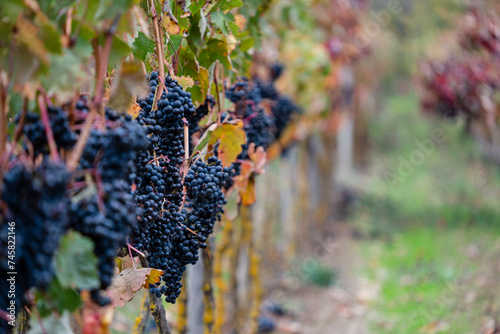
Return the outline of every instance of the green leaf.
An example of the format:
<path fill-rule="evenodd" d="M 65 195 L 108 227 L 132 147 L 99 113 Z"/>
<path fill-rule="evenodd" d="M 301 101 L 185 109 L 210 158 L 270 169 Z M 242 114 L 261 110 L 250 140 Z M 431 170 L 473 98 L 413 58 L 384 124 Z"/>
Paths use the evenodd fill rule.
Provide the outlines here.
<path fill-rule="evenodd" d="M 227 41 L 213 38 L 210 38 L 207 43 L 207 47 L 201 51 L 198 60 L 201 66 L 207 68 L 211 66 L 217 59 L 228 69 L 233 68 L 230 62 L 228 50 L 227 45 Z"/>
<path fill-rule="evenodd" d="M 59 31 L 49 24 L 45 24 L 40 27 L 39 34 L 40 38 L 43 42 L 47 51 L 58 54 L 62 53 L 61 35 Z"/>
<path fill-rule="evenodd" d="M 139 32 L 137 37 L 132 44 L 132 50 L 134 57 L 139 59 L 144 62 L 146 61 L 146 56 L 147 58 L 148 53 L 154 53 L 155 51 L 155 42 L 152 40 L 147 38 L 147 37 L 144 33 L 140 32 Z"/>
<path fill-rule="evenodd" d="M 207 0 L 193 0 L 189 6 L 189 8 L 190 12 L 194 15 L 195 14 L 205 5 L 206 1 Z"/>
<path fill-rule="evenodd" d="M 168 41 L 167 40 L 167 44 L 169 55 L 173 55 L 176 53 L 180 46 L 182 42 L 183 37 L 180 33 L 179 35 L 171 35 Z"/>
<path fill-rule="evenodd" d="M 9 97 L 9 112 L 7 116 L 8 119 L 12 119 L 16 116 L 14 115 L 20 114 L 21 111 L 24 103 L 22 95 L 18 93 L 11 91 L 10 91 L 8 95 Z M 8 133 L 10 137 L 11 138 L 12 138 L 15 132 L 17 125 L 15 122 L 8 122 Z"/>
<path fill-rule="evenodd" d="M 190 93 L 191 93 L 193 102 L 203 103 L 205 99 L 206 95 L 206 94 L 202 88 L 198 86 L 193 86 L 185 90 Z"/>
<path fill-rule="evenodd" d="M 41 10 L 47 14 L 51 19 L 55 20 L 59 18 L 60 18 L 62 12 L 64 12 L 66 8 L 69 8 L 74 6 L 74 4 L 78 1 L 74 0 L 46 0 L 44 1 L 37 1 L 39 5 Z"/>
<path fill-rule="evenodd" d="M 19 16 L 23 11 L 25 8 L 25 6 L 23 2 L 18 0 L 2 0 L 0 8 L 0 21 L 15 22 Z M 3 35 L 2 38 L 4 37 Z"/>
<path fill-rule="evenodd" d="M 226 19 L 221 11 L 216 11 L 211 14 L 211 19 L 214 24 L 219 28 L 224 35 L 228 35 L 230 33 L 229 32 L 226 25 Z"/>
<path fill-rule="evenodd" d="M 111 94 L 108 104 L 109 107 L 121 113 L 126 113 L 135 102 L 134 96 L 144 96 L 149 92 L 148 87 L 144 79 L 143 69 L 139 60 L 123 62 L 119 70 L 116 72 Z"/>
<path fill-rule="evenodd" d="M 224 12 L 230 11 L 231 10 L 235 8 L 243 6 L 243 1 L 241 0 L 220 0 L 218 3 L 219 8 Z"/>
<path fill-rule="evenodd" d="M 9 66 L 13 66 L 12 74 L 14 83 L 18 85 L 23 85 L 28 82 L 32 83 L 35 79 L 35 74 L 40 68 L 41 64 L 39 59 L 27 48 L 23 45 L 20 45 L 15 48 L 15 57 L 13 57 L 13 64 L 9 64 L 9 57 L 3 57 L 0 59 L 3 68 L 9 68 Z"/>
<path fill-rule="evenodd" d="M 62 286 L 56 276 L 52 281 L 46 293 L 42 293 L 39 291 L 36 292 L 37 307 L 38 305 L 42 317 L 49 315 L 53 311 L 57 311 L 60 315 L 66 310 L 70 312 L 76 311 L 82 304 L 81 298 L 78 292 L 71 288 Z"/>
<path fill-rule="evenodd" d="M 200 151 L 200 153 L 211 140 L 211 138 L 213 131 L 217 128 L 217 124 L 212 124 L 203 134 L 193 150 L 193 153 L 191 157 L 192 158 L 198 154 L 197 152 Z"/>
<path fill-rule="evenodd" d="M 71 231 L 62 238 L 59 248 L 55 256 L 57 276 L 62 287 L 72 287 L 80 289 L 87 290 L 98 288 L 100 283 L 97 271 L 97 258 L 93 252 L 93 242 L 88 238 L 81 235 L 77 232 Z"/>
<path fill-rule="evenodd" d="M 238 25 L 234 22 L 228 21 L 226 22 L 231 32 L 234 36 L 238 36 L 240 32 L 239 29 Z"/>
<path fill-rule="evenodd" d="M 249 38 L 242 39 L 240 45 L 239 44 L 239 48 L 242 52 L 246 52 L 247 51 L 254 46 L 255 42 L 255 39 L 251 37 L 247 37 Z"/>
<path fill-rule="evenodd" d="M 131 50 L 130 46 L 124 41 L 120 38 L 116 36 L 113 39 L 111 49 L 108 65 L 109 68 L 113 68 L 115 67 L 120 63 L 130 54 Z"/>
<path fill-rule="evenodd" d="M 178 20 L 178 24 L 181 30 L 181 32 L 183 31 L 187 31 L 190 27 L 190 21 L 189 17 L 179 17 Z"/>
<path fill-rule="evenodd" d="M 77 12 L 74 17 L 80 17 L 85 14 L 86 21 L 92 26 L 101 31 L 104 27 L 109 28 L 112 21 L 119 15 L 123 15 L 131 5 L 133 0 L 101 0 L 99 1 L 92 1 L 84 2 L 83 0 L 77 8 Z"/>
<path fill-rule="evenodd" d="M 208 92 L 209 80 L 209 74 L 207 69 L 198 65 L 194 55 L 188 48 L 180 48 L 179 52 L 180 66 L 179 68 L 180 72 L 179 74 L 183 76 L 189 76 L 195 80 L 195 86 L 188 88 L 187 91 L 191 93 L 193 101 L 203 103 L 206 96 Z"/>
<path fill-rule="evenodd" d="M 87 75 L 85 71 L 85 65 L 92 54 L 92 47 L 85 41 L 79 39 L 74 47 L 70 49 L 64 49 L 64 52 L 60 55 L 51 55 L 50 58 L 51 65 L 48 69 L 48 72 L 42 78 L 43 85 L 48 93 L 51 94 L 57 91 L 57 96 L 62 100 L 70 97 L 74 92 L 74 88 L 84 81 L 86 79 Z"/>
<path fill-rule="evenodd" d="M 189 32 L 189 34 L 187 38 L 188 43 L 191 48 L 193 52 L 197 53 L 198 49 L 202 46 L 202 39 L 199 24 L 201 18 L 200 11 L 199 12 L 195 14 L 190 17 L 190 22 L 191 28 Z"/>

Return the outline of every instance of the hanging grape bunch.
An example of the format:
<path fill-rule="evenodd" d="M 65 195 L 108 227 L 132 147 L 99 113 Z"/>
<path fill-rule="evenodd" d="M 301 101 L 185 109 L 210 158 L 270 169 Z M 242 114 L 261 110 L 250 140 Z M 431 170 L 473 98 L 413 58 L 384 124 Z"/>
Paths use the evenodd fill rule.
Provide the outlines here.
<path fill-rule="evenodd" d="M 183 192 L 183 185 L 181 167 L 186 168 L 183 157 L 185 156 L 184 137 L 187 120 L 192 120 L 191 135 L 198 130 L 197 124 L 206 112 L 201 110 L 198 115 L 192 102 L 190 93 L 185 92 L 179 83 L 168 75 L 165 79 L 163 88 L 157 72 L 152 72 L 148 78 L 150 91 L 147 97 L 137 100 L 142 109 L 137 119 L 147 130 L 151 142 L 136 160 L 135 193 L 137 204 L 142 210 L 137 229 L 133 232 L 132 237 L 135 247 L 148 253 L 147 260 L 150 267 L 164 270 L 162 281 L 150 286 L 151 292 L 159 296 L 164 295 L 168 302 L 174 303 L 179 295 L 182 287 L 181 280 L 187 265 L 196 263 L 198 259 L 198 249 L 206 247 L 206 240 L 212 231 L 214 222 L 222 211 L 224 196 L 221 190 L 228 176 L 227 170 L 223 169 L 219 160 L 211 157 L 207 162 L 197 161 L 186 176 L 187 194 Z M 194 189 L 200 190 L 193 193 Z"/>

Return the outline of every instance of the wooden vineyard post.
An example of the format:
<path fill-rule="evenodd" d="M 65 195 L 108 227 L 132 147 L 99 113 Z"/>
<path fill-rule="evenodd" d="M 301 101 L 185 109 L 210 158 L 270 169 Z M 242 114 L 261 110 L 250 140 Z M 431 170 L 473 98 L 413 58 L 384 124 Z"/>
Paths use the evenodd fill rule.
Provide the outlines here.
<path fill-rule="evenodd" d="M 187 310 L 188 292 L 186 288 L 187 286 L 187 273 L 185 272 L 182 279 L 182 283 L 183 289 L 182 287 L 181 293 L 178 299 L 178 333 L 181 334 L 186 334 L 187 332 L 188 322 L 187 324 L 188 318 Z"/>
<path fill-rule="evenodd" d="M 231 237 L 233 229 L 233 222 L 226 220 L 223 225 L 220 239 L 216 246 L 214 257 L 214 267 L 213 272 L 216 291 L 215 292 L 215 310 L 214 329 L 214 333 L 223 333 L 223 329 L 225 324 L 225 299 L 229 287 L 223 277 L 223 261 L 231 245 Z"/>
<path fill-rule="evenodd" d="M 141 304 L 140 312 L 138 316 L 136 317 L 132 330 L 132 334 L 141 334 L 145 332 L 146 326 L 149 319 L 150 310 L 150 306 L 149 291 L 144 290 L 143 297 Z"/>
<path fill-rule="evenodd" d="M 207 252 L 202 252 L 203 266 L 203 289 L 204 311 L 203 313 L 204 331 L 205 334 L 209 334 L 214 333 L 214 312 L 215 304 L 212 285 L 213 273 L 212 261 L 209 256 Z M 206 248 L 209 249 L 210 245 Z"/>

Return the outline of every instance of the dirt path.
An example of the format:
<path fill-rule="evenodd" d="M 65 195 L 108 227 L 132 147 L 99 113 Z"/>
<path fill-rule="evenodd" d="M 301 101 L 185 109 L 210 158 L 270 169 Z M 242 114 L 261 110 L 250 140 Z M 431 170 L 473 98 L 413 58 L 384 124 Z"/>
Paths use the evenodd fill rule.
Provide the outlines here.
<path fill-rule="evenodd" d="M 326 266 L 335 268 L 337 275 L 336 283 L 330 287 L 324 288 L 304 283 L 292 288 L 286 288 L 282 290 L 286 307 L 294 317 L 278 319 L 280 333 L 285 331 L 308 334 L 370 334 L 367 318 L 368 303 L 376 297 L 378 287 L 364 278 L 361 272 L 363 265 L 358 242 L 352 238 L 351 229 L 344 223 L 335 223 L 335 236 L 318 242 L 319 248 L 314 253 L 312 259 Z"/>

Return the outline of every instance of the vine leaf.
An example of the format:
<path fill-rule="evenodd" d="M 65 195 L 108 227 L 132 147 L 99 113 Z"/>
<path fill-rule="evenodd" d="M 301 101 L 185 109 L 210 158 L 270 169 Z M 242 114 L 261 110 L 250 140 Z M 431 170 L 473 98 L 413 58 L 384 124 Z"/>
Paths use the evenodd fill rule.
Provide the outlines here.
<path fill-rule="evenodd" d="M 174 79 L 177 80 L 180 85 L 185 89 L 189 88 L 194 86 L 194 79 L 189 76 L 179 76 L 181 77 L 174 76 Z"/>
<path fill-rule="evenodd" d="M 97 271 L 97 258 L 93 252 L 94 247 L 92 241 L 88 238 L 81 235 L 77 232 L 72 231 L 65 235 L 62 239 L 58 250 L 55 256 L 56 268 L 57 276 L 62 287 L 67 287 L 76 288 L 84 290 L 88 290 L 98 288 L 100 283 Z"/>
<path fill-rule="evenodd" d="M 235 8 L 243 6 L 243 1 L 241 0 L 222 0 L 218 2 L 219 7 L 223 12 L 227 12 Z"/>
<path fill-rule="evenodd" d="M 227 36 L 229 33 L 229 32 L 226 25 L 226 19 L 221 11 L 216 11 L 211 14 L 211 18 L 212 22 L 214 22 L 216 26 L 220 29 L 223 34 Z"/>
<path fill-rule="evenodd" d="M 177 35 L 179 34 L 181 30 L 179 24 L 173 20 L 168 16 L 167 15 L 164 19 L 163 24 L 164 27 L 167 32 L 171 35 Z"/>
<path fill-rule="evenodd" d="M 221 161 L 223 166 L 226 167 L 230 166 L 232 162 L 234 162 L 242 150 L 242 145 L 246 143 L 246 135 L 243 129 L 243 122 L 239 122 L 235 125 L 227 123 L 220 124 L 214 131 L 210 139 L 210 144 L 212 145 L 219 141 L 218 150 L 218 156 Z"/>
<path fill-rule="evenodd" d="M 169 40 L 167 44 L 169 54 L 172 55 L 174 55 L 177 51 L 182 41 L 183 36 L 181 35 L 171 35 L 170 37 L 169 35 Z"/>
<path fill-rule="evenodd" d="M 255 183 L 255 178 L 251 177 L 246 184 L 246 188 L 244 189 L 240 189 L 240 191 L 241 201 L 242 205 L 250 205 L 256 202 Z"/>
<path fill-rule="evenodd" d="M 200 14 L 200 19 L 198 24 L 200 31 L 201 36 L 202 40 L 204 38 L 207 27 L 207 21 L 205 16 L 202 10 L 198 13 Z"/>
<path fill-rule="evenodd" d="M 150 283 L 153 284 L 159 281 L 161 275 L 163 275 L 163 271 L 151 268 L 141 268 L 139 269 L 129 268 L 124 270 L 120 273 L 114 276 L 112 284 L 108 290 L 108 292 L 113 302 L 113 307 L 122 307 L 134 297 L 135 293 L 143 287 L 147 288 Z"/>
<path fill-rule="evenodd" d="M 127 111 L 127 114 L 131 116 L 134 120 L 135 119 L 139 116 L 141 109 L 141 108 L 137 102 L 135 101 L 133 101 L 133 102 L 129 107 Z"/>
<path fill-rule="evenodd" d="M 190 10 L 192 14 L 196 14 L 206 3 L 206 0 L 200 0 L 196 1 L 192 1 L 190 5 L 189 6 L 189 10 Z"/>
<path fill-rule="evenodd" d="M 248 151 L 250 159 L 254 164 L 253 169 L 254 174 L 262 174 L 265 172 L 263 168 L 266 162 L 266 157 L 267 155 L 263 147 L 260 146 L 255 149 L 255 143 L 254 145 L 253 143 L 249 145 L 249 149 Z"/>
<path fill-rule="evenodd" d="M 179 54 L 180 64 L 179 68 L 181 69 L 180 74 L 185 76 L 189 76 L 194 79 L 195 85 L 186 90 L 192 94 L 192 100 L 201 103 L 203 103 L 208 92 L 209 82 L 209 73 L 207 69 L 199 65 L 194 54 L 186 47 L 179 49 Z"/>
<path fill-rule="evenodd" d="M 227 69 L 231 69 L 232 67 L 229 57 L 229 54 L 227 46 L 227 41 L 214 38 L 210 38 L 207 42 L 207 46 L 200 53 L 198 59 L 200 65 L 206 68 L 210 67 L 218 59 Z"/>
<path fill-rule="evenodd" d="M 127 61 L 122 64 L 119 72 L 114 81 L 114 85 L 113 85 L 110 99 L 109 106 L 119 112 L 125 113 L 135 104 L 135 95 L 143 96 L 148 93 L 147 86 L 144 81 L 144 75 L 142 71 L 142 64 L 138 61 Z"/>
<path fill-rule="evenodd" d="M 52 280 L 45 294 L 37 290 L 35 293 L 37 304 L 36 302 L 41 317 L 45 317 L 49 315 L 54 311 L 57 311 L 60 315 L 66 310 L 70 312 L 76 311 L 82 305 L 80 294 L 71 288 L 62 287 L 57 277 Z"/>
<path fill-rule="evenodd" d="M 149 53 L 154 53 L 155 51 L 155 42 L 147 37 L 143 32 L 139 32 L 137 37 L 132 44 L 132 52 L 135 58 L 137 58 L 144 62 L 145 62 Z"/>
<path fill-rule="evenodd" d="M 234 186 L 238 189 L 241 199 L 241 203 L 244 205 L 250 205 L 256 201 L 255 184 L 255 176 L 264 172 L 263 167 L 266 161 L 267 154 L 262 147 L 255 148 L 255 143 L 250 143 L 248 150 L 250 160 L 248 160 L 241 162 L 241 173 L 233 179 L 236 181 Z"/>
<path fill-rule="evenodd" d="M 235 24 L 237 25 L 240 30 L 243 30 L 245 27 L 247 21 L 245 17 L 241 14 L 238 14 L 234 15 Z"/>
<path fill-rule="evenodd" d="M 129 255 L 128 255 L 124 257 L 116 257 L 115 260 L 115 264 L 119 271 L 120 272 L 130 268 L 133 268 L 133 263 Z"/>
<path fill-rule="evenodd" d="M 193 151 L 192 157 L 194 157 L 197 153 L 197 151 L 202 151 L 204 147 L 208 144 L 211 138 L 213 131 L 217 128 L 217 124 L 213 124 L 208 127 L 208 128 L 203 134 L 194 148 Z"/>

